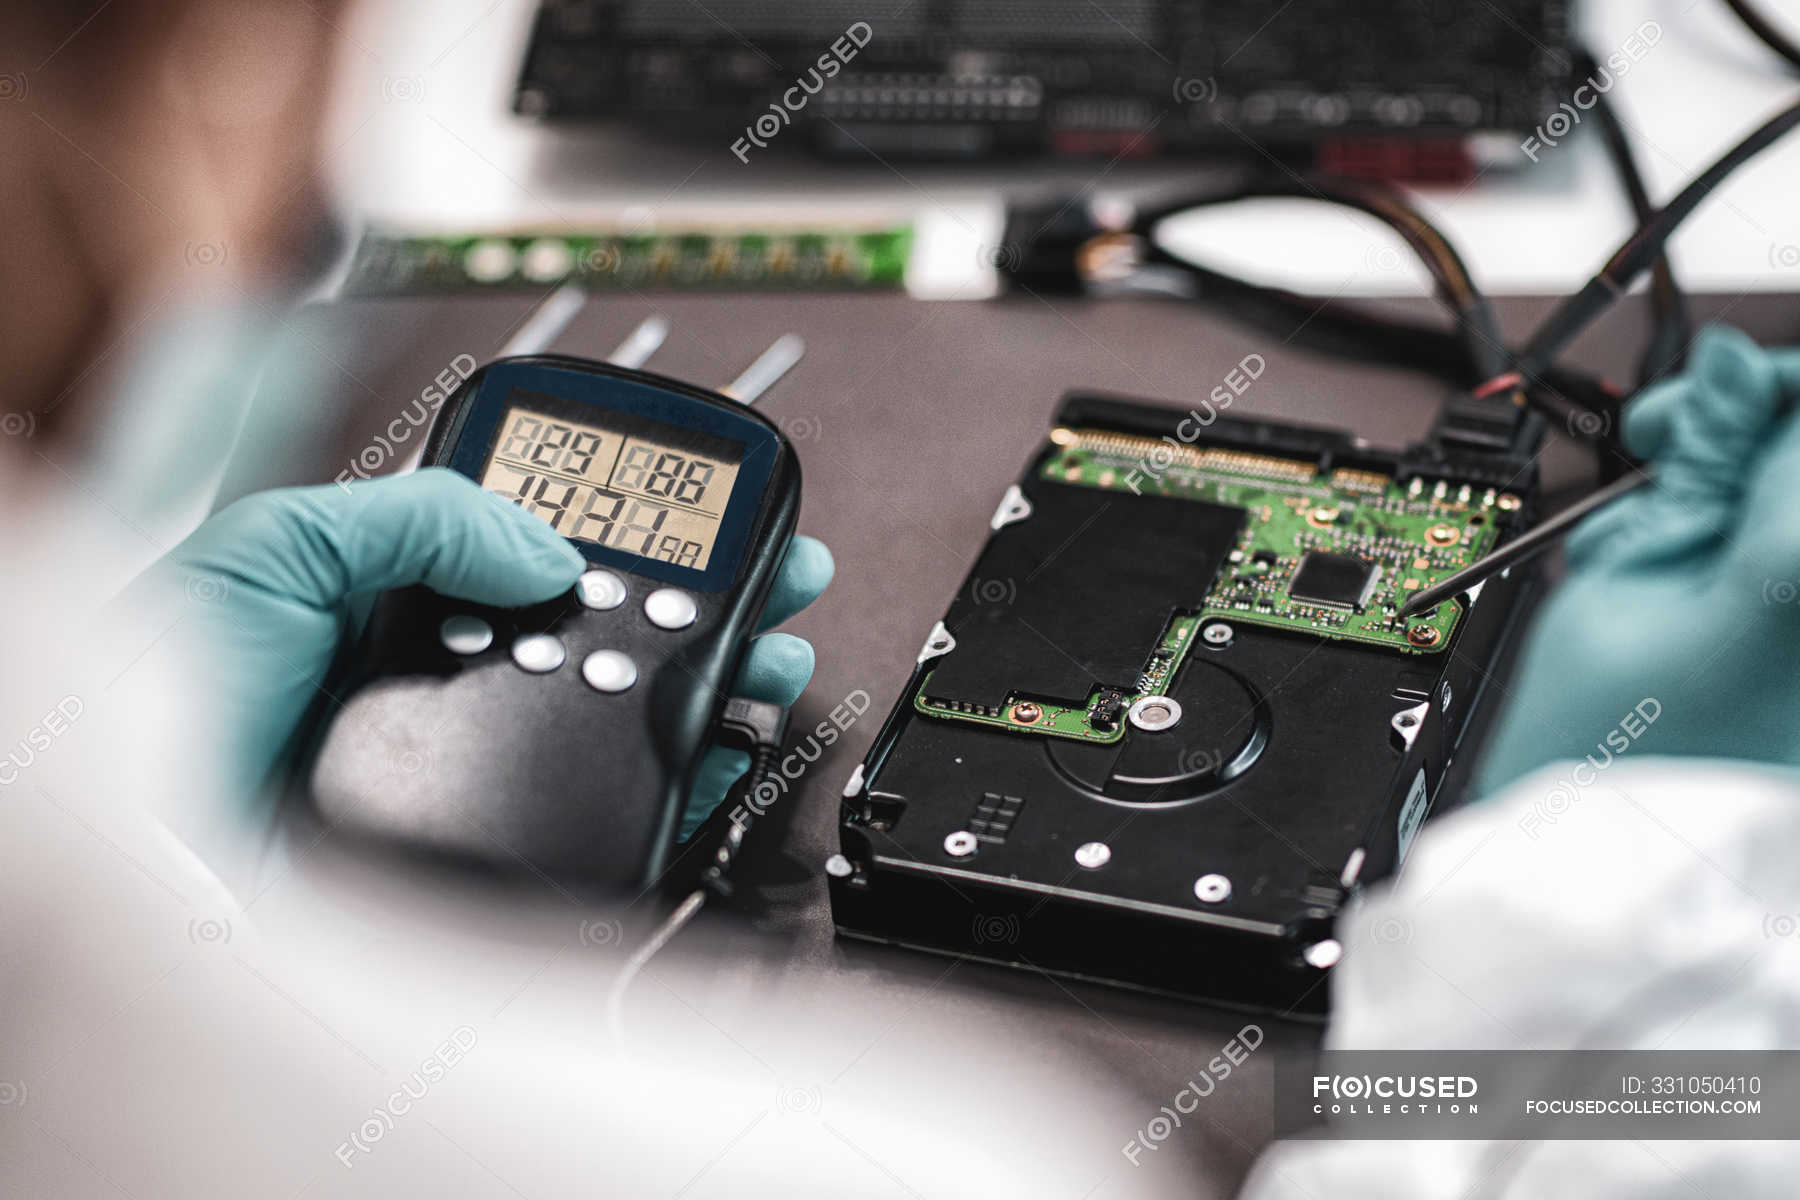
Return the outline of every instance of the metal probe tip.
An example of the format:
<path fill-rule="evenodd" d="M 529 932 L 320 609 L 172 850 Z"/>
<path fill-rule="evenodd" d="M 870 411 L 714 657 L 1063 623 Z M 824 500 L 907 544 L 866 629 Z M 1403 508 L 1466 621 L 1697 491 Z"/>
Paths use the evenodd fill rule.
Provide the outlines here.
<path fill-rule="evenodd" d="M 741 374 L 722 390 L 722 394 L 748 406 L 753 405 L 757 399 L 801 360 L 805 351 L 805 342 L 799 335 L 789 333 L 781 336 L 773 343 Z"/>
<path fill-rule="evenodd" d="M 1438 583 L 1420 591 L 1403 603 L 1396 612 L 1402 620 L 1430 610 L 1515 564 L 1542 552 L 1593 512 L 1651 481 L 1651 475 L 1634 473 L 1621 478 L 1578 501 L 1477 561 L 1457 571 Z"/>
<path fill-rule="evenodd" d="M 570 283 L 560 287 L 533 309 L 500 350 L 499 357 L 530 356 L 544 353 L 586 304 L 589 295 L 578 285 Z"/>
<path fill-rule="evenodd" d="M 669 321 L 660 314 L 652 314 L 643 320 L 605 360 L 610 364 L 631 369 L 640 369 L 663 343 L 669 331 Z"/>

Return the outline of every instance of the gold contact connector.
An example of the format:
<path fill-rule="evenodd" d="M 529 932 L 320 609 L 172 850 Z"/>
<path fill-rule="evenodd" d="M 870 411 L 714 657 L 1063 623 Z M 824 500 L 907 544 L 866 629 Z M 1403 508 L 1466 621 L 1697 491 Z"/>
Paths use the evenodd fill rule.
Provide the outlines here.
<path fill-rule="evenodd" d="M 1208 449 L 1200 455 L 1200 468 L 1238 475 L 1300 483 L 1311 482 L 1317 473 L 1314 465 L 1302 461 L 1220 449 Z"/>
<path fill-rule="evenodd" d="M 1165 465 L 1200 466 L 1201 453 L 1194 448 L 1158 439 L 1108 431 L 1076 429 L 1057 427 L 1050 435 L 1054 445 L 1125 459 L 1148 459 L 1153 455 L 1159 467 Z"/>
<path fill-rule="evenodd" d="M 1161 467 L 1173 465 L 1243 477 L 1299 483 L 1311 482 L 1317 476 L 1313 464 L 1302 461 L 1217 448 L 1198 448 L 1168 440 L 1101 430 L 1058 427 L 1051 431 L 1050 439 L 1054 445 L 1129 459 L 1145 459 Z"/>
<path fill-rule="evenodd" d="M 1334 486 L 1355 491 L 1384 495 L 1391 482 L 1390 477 L 1376 472 L 1350 468 L 1338 468 L 1332 473 L 1330 482 Z"/>

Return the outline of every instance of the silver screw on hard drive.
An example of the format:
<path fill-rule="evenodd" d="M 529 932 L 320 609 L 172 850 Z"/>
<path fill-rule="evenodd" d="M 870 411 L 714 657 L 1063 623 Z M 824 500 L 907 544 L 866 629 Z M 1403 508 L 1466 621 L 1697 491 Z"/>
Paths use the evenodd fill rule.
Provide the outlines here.
<path fill-rule="evenodd" d="M 1214 622 L 1206 626 L 1202 631 L 1202 639 L 1208 644 L 1215 647 L 1221 647 L 1230 643 L 1234 636 L 1234 630 L 1230 625 L 1224 622 Z"/>
<path fill-rule="evenodd" d="M 1139 698 L 1128 711 L 1128 719 L 1133 726 L 1146 732 L 1160 732 L 1178 724 L 1182 716 L 1182 707 L 1171 697 L 1160 695 L 1152 695 Z"/>
<path fill-rule="evenodd" d="M 1209 873 L 1196 880 L 1193 891 L 1197 899 L 1205 903 L 1219 903 L 1229 898 L 1232 892 L 1231 880 L 1221 874 Z"/>
<path fill-rule="evenodd" d="M 1333 966 L 1342 959 L 1342 945 L 1335 939 L 1327 938 L 1306 947 L 1302 954 L 1303 960 L 1309 965 L 1322 970 Z"/>
<path fill-rule="evenodd" d="M 967 857 L 974 854 L 977 848 L 977 839 L 973 833 L 965 830 L 952 833 L 945 838 L 943 845 L 945 852 L 953 857 Z"/>
<path fill-rule="evenodd" d="M 1109 862 L 1112 855 L 1110 848 L 1106 843 L 1095 841 L 1082 844 L 1074 853 L 1074 858 L 1078 865 L 1089 870 L 1097 869 Z"/>

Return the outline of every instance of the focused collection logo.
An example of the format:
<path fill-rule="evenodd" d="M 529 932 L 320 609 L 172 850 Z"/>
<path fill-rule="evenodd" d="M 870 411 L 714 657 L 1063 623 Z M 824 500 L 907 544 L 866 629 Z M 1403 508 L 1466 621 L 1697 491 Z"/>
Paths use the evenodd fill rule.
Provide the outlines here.
<path fill-rule="evenodd" d="M 1361 1116 L 1447 1114 L 1478 1114 L 1479 1081 L 1470 1075 L 1411 1075 L 1323 1074 L 1312 1077 L 1313 1112 L 1318 1115 Z"/>

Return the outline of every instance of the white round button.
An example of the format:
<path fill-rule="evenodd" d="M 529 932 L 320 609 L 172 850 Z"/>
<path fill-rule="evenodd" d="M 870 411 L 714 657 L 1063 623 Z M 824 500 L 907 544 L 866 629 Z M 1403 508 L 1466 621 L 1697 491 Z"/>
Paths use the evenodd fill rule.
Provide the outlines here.
<path fill-rule="evenodd" d="M 582 665 L 582 674 L 587 683 L 598 691 L 609 693 L 625 692 L 635 684 L 638 672 L 635 663 L 626 655 L 616 650 L 601 650 L 588 655 Z"/>
<path fill-rule="evenodd" d="M 443 621 L 440 627 L 440 639 L 445 648 L 459 655 L 473 655 L 484 651 L 492 644 L 494 637 L 491 627 L 480 618 L 467 614 L 451 616 Z"/>
<path fill-rule="evenodd" d="M 623 580 L 613 572 L 602 569 L 593 569 L 584 573 L 577 582 L 579 601 L 587 608 L 597 610 L 609 610 L 617 608 L 627 598 L 627 589 Z"/>
<path fill-rule="evenodd" d="M 566 652 L 560 640 L 552 635 L 539 633 L 521 636 L 512 644 L 512 657 L 520 668 L 533 673 L 547 673 L 555 670 L 565 662 Z"/>
<path fill-rule="evenodd" d="M 673 588 L 663 588 L 651 593 L 645 600 L 644 610 L 649 620 L 658 627 L 668 630 L 679 630 L 692 624 L 697 618 L 697 607 L 693 598 L 683 591 Z"/>

